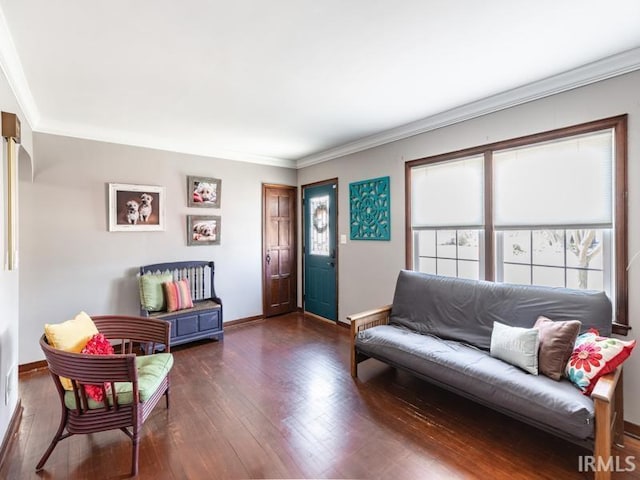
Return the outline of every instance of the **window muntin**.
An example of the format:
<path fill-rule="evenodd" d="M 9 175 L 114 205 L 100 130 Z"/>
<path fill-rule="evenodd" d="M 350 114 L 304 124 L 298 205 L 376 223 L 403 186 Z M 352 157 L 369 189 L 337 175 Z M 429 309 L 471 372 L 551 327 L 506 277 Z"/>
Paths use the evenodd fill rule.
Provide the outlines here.
<path fill-rule="evenodd" d="M 414 233 L 414 243 L 416 256 L 414 262 L 414 269 L 426 273 L 474 279 L 480 279 L 480 273 L 482 269 L 480 254 L 482 239 L 482 230 L 423 229 L 417 229 Z"/>
<path fill-rule="evenodd" d="M 496 233 L 496 244 L 498 248 L 496 277 L 498 281 L 509 283 L 530 284 L 605 291 L 611 296 L 610 286 L 611 282 L 610 262 L 603 261 L 606 254 L 611 251 L 611 229 L 542 229 L 540 230 L 509 230 Z"/>

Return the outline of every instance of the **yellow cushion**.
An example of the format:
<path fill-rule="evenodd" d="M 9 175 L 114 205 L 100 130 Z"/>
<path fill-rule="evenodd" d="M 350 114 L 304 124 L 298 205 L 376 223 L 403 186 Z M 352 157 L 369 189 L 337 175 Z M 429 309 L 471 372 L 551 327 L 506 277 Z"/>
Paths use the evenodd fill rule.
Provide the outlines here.
<path fill-rule="evenodd" d="M 76 353 L 80 353 L 92 336 L 99 333 L 94 323 L 88 314 L 81 312 L 72 319 L 58 324 L 45 324 L 44 328 L 47 340 L 52 347 L 65 351 Z M 67 390 L 72 390 L 71 380 L 61 377 L 63 387 Z"/>

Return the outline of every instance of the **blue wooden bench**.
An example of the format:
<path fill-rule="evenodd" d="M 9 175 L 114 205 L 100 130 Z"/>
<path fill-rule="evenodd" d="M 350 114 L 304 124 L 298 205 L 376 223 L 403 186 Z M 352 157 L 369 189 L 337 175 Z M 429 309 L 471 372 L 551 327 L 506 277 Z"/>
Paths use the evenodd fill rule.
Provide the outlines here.
<path fill-rule="evenodd" d="M 172 346 L 207 338 L 221 340 L 223 339 L 223 329 L 222 300 L 215 294 L 214 281 L 214 261 L 186 261 L 184 262 L 177 262 L 153 264 L 140 267 L 140 275 L 167 273 L 173 274 L 174 281 L 186 279 L 189 285 L 193 302 L 193 308 L 170 312 L 164 311 L 152 312 L 145 310 L 141 304 L 140 316 L 157 318 L 169 321 L 171 325 L 170 342 Z"/>

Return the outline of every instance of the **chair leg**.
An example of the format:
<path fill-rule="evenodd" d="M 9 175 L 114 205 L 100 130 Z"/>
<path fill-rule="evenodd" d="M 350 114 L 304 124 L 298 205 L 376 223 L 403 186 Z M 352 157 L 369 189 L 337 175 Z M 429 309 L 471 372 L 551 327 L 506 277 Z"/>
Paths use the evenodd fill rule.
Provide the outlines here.
<path fill-rule="evenodd" d="M 138 466 L 139 448 L 139 430 L 138 426 L 134 425 L 133 427 L 132 442 L 132 465 L 131 476 L 136 476 L 138 473 L 139 464 Z"/>
<path fill-rule="evenodd" d="M 55 435 L 48 448 L 38 463 L 36 467 L 36 473 L 43 469 L 44 465 L 55 448 L 58 442 L 64 438 L 70 435 L 63 436 L 62 433 L 65 427 L 67 420 L 68 413 L 66 409 L 64 409 L 61 418 L 60 424 L 58 429 Z"/>
<path fill-rule="evenodd" d="M 169 409 L 170 403 L 169 392 L 169 388 L 167 388 L 167 390 L 165 392 L 166 408 Z"/>

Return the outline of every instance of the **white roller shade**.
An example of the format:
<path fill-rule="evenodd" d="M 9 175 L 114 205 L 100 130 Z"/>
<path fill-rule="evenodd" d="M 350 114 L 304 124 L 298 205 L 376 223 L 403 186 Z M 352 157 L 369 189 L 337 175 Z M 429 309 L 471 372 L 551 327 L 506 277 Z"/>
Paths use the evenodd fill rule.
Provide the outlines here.
<path fill-rule="evenodd" d="M 542 144 L 534 146 L 495 152 L 493 157 L 494 187 L 494 223 L 496 227 L 593 225 L 610 226 L 613 222 L 613 131 L 600 132 Z"/>
<path fill-rule="evenodd" d="M 411 172 L 412 218 L 412 226 L 483 226 L 484 201 L 483 156 L 476 156 L 463 159 L 430 165 L 425 165 L 412 168 Z"/>

